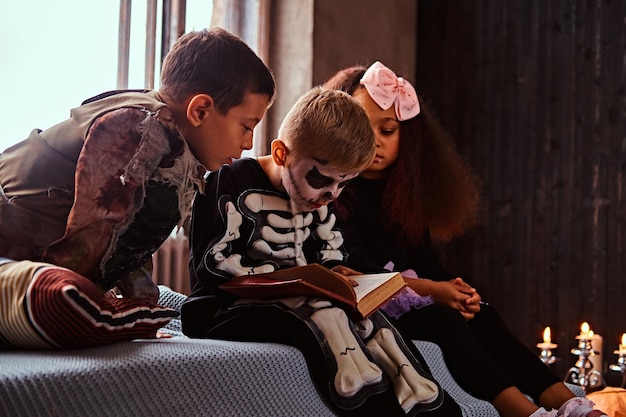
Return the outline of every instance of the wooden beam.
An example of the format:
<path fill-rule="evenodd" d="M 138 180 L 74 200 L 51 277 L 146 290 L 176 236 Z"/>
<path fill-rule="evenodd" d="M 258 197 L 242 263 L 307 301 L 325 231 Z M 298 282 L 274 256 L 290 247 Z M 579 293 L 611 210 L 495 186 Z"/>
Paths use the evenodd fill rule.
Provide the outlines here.
<path fill-rule="evenodd" d="M 117 85 L 117 89 L 124 89 L 128 88 L 129 61 L 130 41 L 131 11 L 131 6 L 132 0 L 120 0 L 119 30 L 118 37 L 118 62 Z"/>

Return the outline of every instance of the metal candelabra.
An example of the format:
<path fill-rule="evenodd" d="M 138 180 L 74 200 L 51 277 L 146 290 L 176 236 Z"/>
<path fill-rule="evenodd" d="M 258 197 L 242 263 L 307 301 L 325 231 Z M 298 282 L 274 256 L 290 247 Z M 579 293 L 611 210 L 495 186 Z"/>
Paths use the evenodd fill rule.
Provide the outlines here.
<path fill-rule="evenodd" d="M 609 365 L 610 370 L 618 373 L 622 376 L 621 381 L 620 387 L 626 387 L 626 349 L 621 349 L 613 352 L 618 355 L 618 359 L 616 364 Z"/>
<path fill-rule="evenodd" d="M 547 342 L 536 345 L 541 349 L 539 357 L 540 357 L 541 361 L 547 365 L 551 365 L 556 362 L 556 358 L 553 354 L 552 349 L 556 348 L 558 345 Z"/>
<path fill-rule="evenodd" d="M 602 388 L 606 386 L 602 373 L 598 369 L 593 369 L 593 364 L 588 358 L 597 354 L 591 345 L 592 339 L 581 335 L 575 338 L 579 340 L 577 348 L 571 350 L 572 354 L 578 355 L 578 359 L 574 365 L 569 370 L 565 377 L 565 381 L 581 386 L 587 392 L 593 391 Z"/>

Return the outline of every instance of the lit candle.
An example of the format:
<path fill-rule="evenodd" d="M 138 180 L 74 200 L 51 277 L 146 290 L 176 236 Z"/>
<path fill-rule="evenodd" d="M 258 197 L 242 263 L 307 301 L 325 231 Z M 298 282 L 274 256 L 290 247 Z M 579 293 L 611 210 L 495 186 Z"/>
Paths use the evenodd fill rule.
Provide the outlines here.
<path fill-rule="evenodd" d="M 551 343 L 551 330 L 549 326 L 547 326 L 544 331 L 543 335 L 543 339 L 544 343 Z"/>
<path fill-rule="evenodd" d="M 579 339 L 588 339 L 593 336 L 593 332 L 592 332 L 588 323 L 587 322 L 583 322 L 581 326 L 581 332 L 578 338 Z"/>
<path fill-rule="evenodd" d="M 591 346 L 594 351 L 594 355 L 590 357 L 590 360 L 593 365 L 594 369 L 596 369 L 601 372 L 603 372 L 603 361 L 602 357 L 603 344 L 603 340 L 602 336 L 598 334 L 594 334 L 591 331 Z"/>
<path fill-rule="evenodd" d="M 626 333 L 623 333 L 621 339 L 619 346 L 619 349 L 613 353 L 625 356 L 626 356 Z"/>
<path fill-rule="evenodd" d="M 540 357 L 541 361 L 548 365 L 552 364 L 556 361 L 556 357 L 553 354 L 551 350 L 556 348 L 558 346 L 551 342 L 551 332 L 549 326 L 544 329 L 543 335 L 543 342 L 537 344 L 537 347 L 541 349 Z"/>
<path fill-rule="evenodd" d="M 543 342 L 538 344 L 537 343 L 537 347 L 543 350 L 548 350 L 556 348 L 559 345 L 552 343 L 551 342 L 551 331 L 549 326 L 544 329 L 543 336 Z"/>
<path fill-rule="evenodd" d="M 591 330 L 590 326 L 587 322 L 583 322 L 581 326 L 581 334 L 575 337 L 582 342 L 589 342 L 591 349 L 595 352 L 588 357 L 594 369 L 602 371 L 602 350 L 603 338 L 598 334 L 594 334 L 593 330 Z"/>

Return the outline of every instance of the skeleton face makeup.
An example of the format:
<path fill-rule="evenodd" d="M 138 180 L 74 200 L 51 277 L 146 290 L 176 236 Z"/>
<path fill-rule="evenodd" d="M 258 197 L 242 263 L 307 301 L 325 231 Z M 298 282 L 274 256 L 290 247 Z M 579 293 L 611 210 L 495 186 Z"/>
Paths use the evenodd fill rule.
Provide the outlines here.
<path fill-rule="evenodd" d="M 313 158 L 305 158 L 301 159 L 295 158 L 292 163 L 288 164 L 283 172 L 282 185 L 291 198 L 295 207 L 300 211 L 312 211 L 331 202 L 336 199 L 347 183 L 354 178 L 358 176 L 359 171 L 351 171 L 334 167 L 324 161 Z"/>

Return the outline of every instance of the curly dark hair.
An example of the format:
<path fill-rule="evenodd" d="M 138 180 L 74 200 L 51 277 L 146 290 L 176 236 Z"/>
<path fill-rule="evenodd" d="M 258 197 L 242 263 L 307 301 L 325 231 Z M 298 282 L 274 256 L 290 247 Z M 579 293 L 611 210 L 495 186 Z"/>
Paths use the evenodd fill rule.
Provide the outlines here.
<path fill-rule="evenodd" d="M 418 245 L 427 229 L 435 241 L 445 242 L 461 235 L 477 223 L 480 204 L 480 180 L 459 153 L 447 131 L 443 128 L 427 104 L 422 99 L 420 114 L 413 118 L 400 122 L 400 141 L 397 160 L 389 169 L 383 194 L 384 209 L 390 221 L 390 227 L 400 231 L 401 235 L 412 245 Z M 352 95 L 360 88 L 364 88 L 359 82 L 368 67 L 362 66 L 355 66 L 338 71 L 323 84 L 324 88 L 343 90 Z M 340 202 L 334 202 L 339 216 L 342 210 Z"/>

